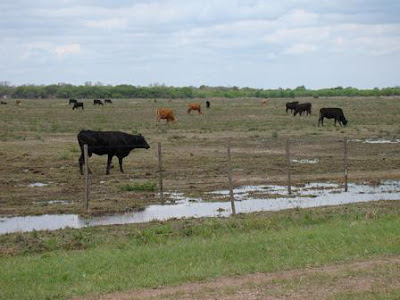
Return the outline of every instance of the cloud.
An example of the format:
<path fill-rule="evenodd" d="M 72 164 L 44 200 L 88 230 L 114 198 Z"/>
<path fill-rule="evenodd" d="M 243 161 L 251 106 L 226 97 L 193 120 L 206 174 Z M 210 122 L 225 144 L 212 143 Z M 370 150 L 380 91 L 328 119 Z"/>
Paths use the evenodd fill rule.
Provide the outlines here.
<path fill-rule="evenodd" d="M 59 46 L 55 46 L 55 45 L 49 42 L 34 42 L 25 45 L 25 49 L 22 56 L 23 59 L 38 59 L 42 61 L 54 58 L 55 57 L 61 58 L 67 55 L 77 54 L 82 52 L 81 46 L 77 43 L 73 43 Z"/>
<path fill-rule="evenodd" d="M 91 28 L 112 29 L 124 29 L 128 27 L 128 23 L 127 19 L 119 18 L 112 18 L 110 19 L 100 20 L 90 21 L 86 21 L 85 24 L 86 26 Z"/>
<path fill-rule="evenodd" d="M 55 52 L 58 57 L 62 57 L 66 55 L 73 54 L 77 54 L 81 52 L 82 52 L 82 50 L 80 44 L 74 43 L 72 44 L 71 44 L 60 46 L 56 46 L 53 51 Z"/>
<path fill-rule="evenodd" d="M 285 54 L 291 54 L 296 55 L 303 54 L 316 51 L 317 49 L 318 48 L 314 45 L 306 44 L 303 43 L 300 43 L 292 45 L 283 52 Z"/>

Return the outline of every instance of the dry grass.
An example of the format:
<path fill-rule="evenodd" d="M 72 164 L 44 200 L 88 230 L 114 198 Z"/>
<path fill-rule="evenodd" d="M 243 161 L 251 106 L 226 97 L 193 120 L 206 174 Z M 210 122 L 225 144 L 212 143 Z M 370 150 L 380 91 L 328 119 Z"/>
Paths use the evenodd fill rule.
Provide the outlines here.
<path fill-rule="evenodd" d="M 119 130 L 131 133 L 143 133 L 152 148 L 148 150 L 134 150 L 124 162 L 126 174 L 121 174 L 117 167 L 111 170 L 111 175 L 105 176 L 106 157 L 93 156 L 90 162 L 94 174 L 92 180 L 91 208 L 93 215 L 138 209 L 146 204 L 159 201 L 153 192 L 122 191 L 119 186 L 128 184 L 158 182 L 157 141 L 162 143 L 165 174 L 165 189 L 178 190 L 188 193 L 197 194 L 227 187 L 226 168 L 226 142 L 232 140 L 233 176 L 235 185 L 269 183 L 284 183 L 286 176 L 285 139 L 292 138 L 292 156 L 297 159 L 319 159 L 317 164 L 293 163 L 293 179 L 295 183 L 320 180 L 342 181 L 342 138 L 356 139 L 377 138 L 393 139 L 400 137 L 400 125 L 397 120 L 400 110 L 400 100 L 380 98 L 352 98 L 312 99 L 298 99 L 314 103 L 312 117 L 295 117 L 285 113 L 285 102 L 291 99 L 270 99 L 267 106 L 257 99 L 211 99 L 211 109 L 204 109 L 204 115 L 186 114 L 186 104 L 194 100 L 151 101 L 146 99 L 115 100 L 112 106 L 94 107 L 91 100 L 85 100 L 85 111 L 73 111 L 67 100 L 23 100 L 20 107 L 11 106 L 0 106 L 0 158 L 2 165 L 0 172 L 0 215 L 15 215 L 53 213 L 82 213 L 84 193 L 84 179 L 79 175 L 77 161 L 80 153 L 75 136 L 82 129 L 105 130 Z M 389 178 L 396 178 L 400 165 L 398 144 L 365 144 L 352 141 L 349 145 L 350 180 L 376 181 Z M 325 127 L 316 127 L 319 107 L 342 107 L 349 122 L 348 128 L 334 127 L 332 120 L 327 121 Z M 168 126 L 156 126 L 156 107 L 170 107 L 176 112 L 177 124 Z M 42 188 L 27 186 L 35 182 L 50 183 Z M 48 200 L 67 200 L 64 204 L 49 204 Z M 205 100 L 197 100 L 205 106 Z"/>

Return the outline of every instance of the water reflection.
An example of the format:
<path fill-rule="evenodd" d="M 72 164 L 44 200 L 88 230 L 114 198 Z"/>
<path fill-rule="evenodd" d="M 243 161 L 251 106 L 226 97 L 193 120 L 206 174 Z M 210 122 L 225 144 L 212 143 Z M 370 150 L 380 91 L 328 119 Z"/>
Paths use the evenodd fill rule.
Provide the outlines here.
<path fill-rule="evenodd" d="M 237 213 L 245 213 L 257 211 L 274 211 L 292 208 L 303 208 L 382 200 L 400 200 L 400 181 L 387 181 L 382 184 L 376 186 L 349 184 L 349 192 L 343 194 L 343 189 L 340 185 L 331 183 L 311 183 L 301 187 L 292 187 L 293 195 L 289 197 L 285 186 L 268 185 L 260 186 L 245 186 L 234 189 L 235 204 Z M 169 204 L 161 205 L 151 205 L 142 211 L 87 219 L 72 214 L 66 215 L 52 215 L 0 218 L 0 234 L 15 232 L 24 232 L 36 230 L 54 230 L 68 227 L 73 228 L 79 228 L 91 226 L 148 222 L 154 220 L 164 220 L 175 218 L 225 217 L 231 214 L 231 202 L 203 202 L 201 198 L 188 198 L 182 193 L 174 192 L 166 195 L 172 200 Z M 210 197 L 224 198 L 229 196 L 229 190 L 222 190 L 208 193 Z"/>

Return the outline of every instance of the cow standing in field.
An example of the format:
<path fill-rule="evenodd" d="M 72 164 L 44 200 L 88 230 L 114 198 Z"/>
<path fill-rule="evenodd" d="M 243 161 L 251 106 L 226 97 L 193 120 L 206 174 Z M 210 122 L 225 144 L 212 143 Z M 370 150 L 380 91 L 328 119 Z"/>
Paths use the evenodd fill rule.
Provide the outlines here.
<path fill-rule="evenodd" d="M 20 106 L 22 104 L 21 100 L 15 100 L 15 104 L 16 106 Z"/>
<path fill-rule="evenodd" d="M 199 103 L 190 103 L 189 105 L 188 103 L 188 108 L 187 112 L 189 115 L 192 110 L 197 110 L 198 112 L 198 114 L 202 114 L 201 109 L 201 107 Z"/>
<path fill-rule="evenodd" d="M 303 112 L 306 112 L 308 117 L 308 115 L 311 115 L 311 110 L 312 104 L 310 103 L 300 103 L 302 104 L 298 104 L 295 109 L 293 114 L 294 114 L 295 117 L 299 112 L 300 116 L 301 116 Z"/>
<path fill-rule="evenodd" d="M 210 108 L 210 101 L 207 100 L 206 103 L 206 108 Z"/>
<path fill-rule="evenodd" d="M 168 108 L 158 108 L 157 111 L 157 123 L 158 125 L 161 119 L 165 119 L 166 120 L 166 124 L 168 125 L 170 120 L 173 124 L 174 123 L 176 122 L 176 118 L 174 116 L 172 109 Z"/>
<path fill-rule="evenodd" d="M 80 107 L 83 111 L 84 110 L 84 106 L 83 102 L 78 102 L 74 103 L 74 104 L 72 108 L 72 110 L 74 110 Z"/>
<path fill-rule="evenodd" d="M 78 102 L 76 99 L 69 99 L 69 105 L 74 104 Z"/>
<path fill-rule="evenodd" d="M 5 101 L 1 101 L 0 104 L 5 105 L 8 103 Z"/>
<path fill-rule="evenodd" d="M 112 104 L 113 103 L 111 99 L 105 99 L 104 102 L 106 104 Z"/>
<path fill-rule="evenodd" d="M 294 111 L 299 103 L 298 101 L 294 101 L 292 102 L 287 102 L 286 105 L 286 113 L 287 113 L 289 109 L 291 113 Z"/>
<path fill-rule="evenodd" d="M 345 119 L 343 112 L 341 108 L 321 108 L 318 122 L 318 126 L 319 126 L 321 122 L 322 126 L 324 126 L 323 121 L 324 118 L 333 119 L 334 119 L 334 124 L 336 127 L 336 123 L 339 122 L 340 126 L 342 126 L 342 123 L 345 127 L 348 122 L 349 121 Z"/>
<path fill-rule="evenodd" d="M 106 171 L 106 175 L 108 176 L 113 156 L 117 156 L 119 160 L 120 171 L 124 174 L 123 165 L 123 158 L 129 155 L 132 150 L 136 148 L 140 148 L 149 149 L 150 147 L 142 135 L 133 135 L 117 131 L 101 131 L 81 130 L 77 136 L 79 145 L 81 150 L 81 155 L 79 158 L 79 166 L 81 175 L 83 175 L 84 155 L 84 145 L 88 144 L 88 156 L 91 157 L 93 153 L 99 155 L 108 155 Z"/>
<path fill-rule="evenodd" d="M 93 105 L 98 105 L 101 106 L 99 105 L 103 106 L 103 102 L 101 100 L 97 99 L 96 98 L 93 102 Z"/>

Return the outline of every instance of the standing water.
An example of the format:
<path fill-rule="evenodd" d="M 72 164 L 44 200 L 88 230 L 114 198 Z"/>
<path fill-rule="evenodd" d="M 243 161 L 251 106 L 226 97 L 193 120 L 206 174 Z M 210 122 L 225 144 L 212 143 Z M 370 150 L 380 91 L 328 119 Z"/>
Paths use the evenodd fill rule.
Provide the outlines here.
<path fill-rule="evenodd" d="M 345 193 L 340 185 L 331 183 L 311 183 L 301 187 L 292 187 L 293 196 L 286 196 L 286 186 L 267 185 L 259 186 L 245 186 L 234 189 L 235 204 L 237 213 L 246 213 L 258 211 L 274 211 L 295 208 L 304 208 L 383 200 L 400 200 L 400 181 L 388 181 L 376 186 L 349 184 L 349 192 Z M 231 205 L 229 201 L 223 202 L 203 202 L 201 198 L 188 198 L 182 193 L 174 193 L 166 194 L 173 202 L 163 205 L 151 205 L 141 211 L 101 217 L 85 218 L 73 214 L 61 215 L 52 215 L 0 218 L 0 234 L 16 232 L 25 232 L 37 230 L 55 230 L 63 228 L 81 228 L 91 226 L 148 222 L 154 220 L 166 220 L 174 218 L 225 217 L 231 215 Z M 229 198 L 229 190 L 209 192 L 208 196 L 220 198 Z"/>

